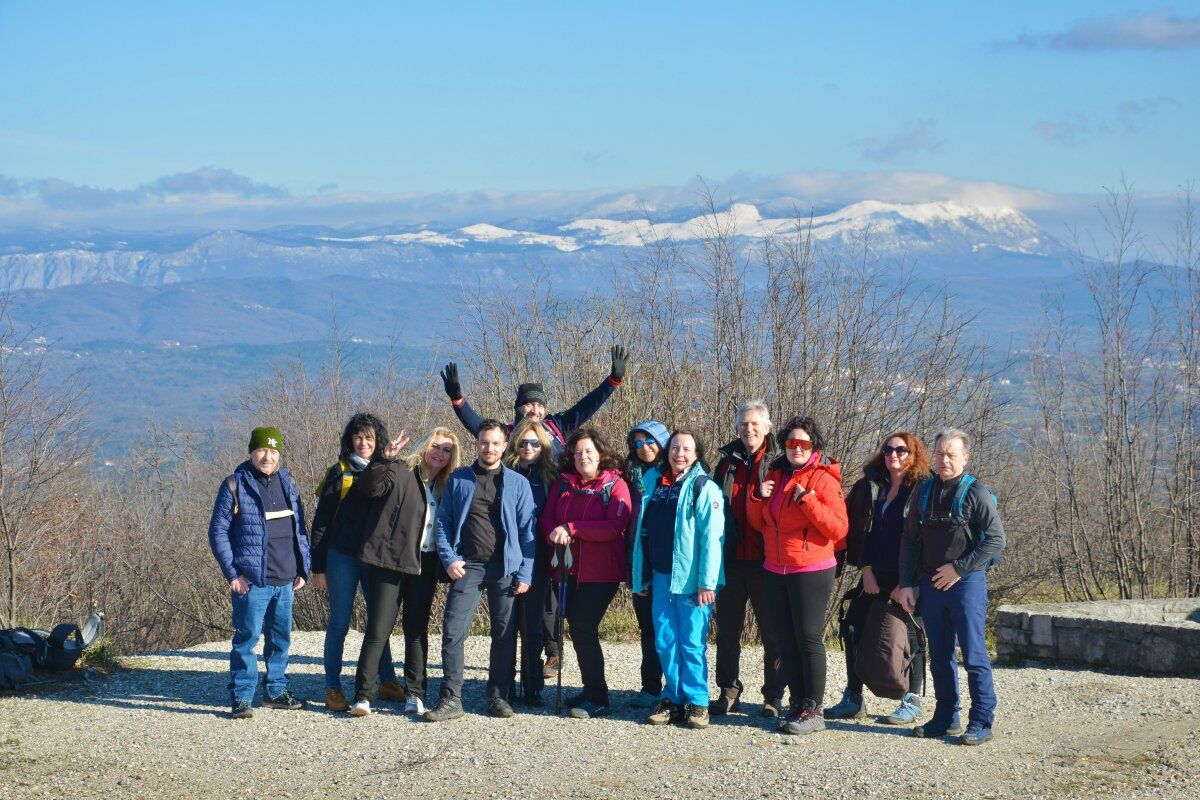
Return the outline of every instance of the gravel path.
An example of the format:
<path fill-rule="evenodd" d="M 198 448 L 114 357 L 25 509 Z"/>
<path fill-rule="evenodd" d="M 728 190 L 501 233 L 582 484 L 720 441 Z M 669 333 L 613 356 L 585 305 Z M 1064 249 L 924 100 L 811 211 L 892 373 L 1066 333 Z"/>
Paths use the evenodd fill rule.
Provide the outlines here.
<path fill-rule="evenodd" d="M 1000 705 L 994 742 L 979 748 L 908 738 L 905 731 L 868 721 L 831 723 L 828 731 L 801 738 L 783 737 L 751 713 L 717 719 L 708 731 L 648 727 L 628 704 L 636 683 L 638 651 L 636 644 L 605 644 L 616 714 L 608 719 L 583 721 L 555 718 L 548 709 L 498 721 L 482 715 L 487 641 L 473 638 L 468 644 L 466 703 L 471 713 L 459 720 L 435 725 L 409 719 L 392 706 L 364 720 L 328 713 L 319 703 L 297 713 L 258 708 L 252 721 L 226 720 L 227 643 L 126 659 L 129 669 L 106 679 L 35 696 L 0 698 L 0 798 L 127 797 L 499 797 L 705 797 L 1090 797 L 1098 795 L 1196 798 L 1200 793 L 1200 680 L 1134 677 L 1039 667 L 997 669 Z M 322 698 L 321 633 L 296 633 L 293 646 L 292 689 L 303 698 Z M 830 703 L 835 701 L 845 673 L 840 653 L 829 653 Z M 752 647 L 743 653 L 743 677 L 761 674 L 761 651 Z M 895 703 L 872 699 L 869 710 L 886 714 Z M 569 660 L 564 684 L 579 685 Z M 436 691 L 439 667 L 433 664 L 430 694 Z M 358 641 L 352 632 L 346 653 L 357 653 Z M 344 683 L 351 686 L 353 667 L 347 662 Z"/>

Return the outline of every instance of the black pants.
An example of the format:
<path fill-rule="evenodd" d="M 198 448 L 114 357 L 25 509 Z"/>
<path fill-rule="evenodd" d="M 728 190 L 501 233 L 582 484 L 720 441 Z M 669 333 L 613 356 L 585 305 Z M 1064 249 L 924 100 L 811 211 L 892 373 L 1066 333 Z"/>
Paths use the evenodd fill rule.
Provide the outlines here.
<path fill-rule="evenodd" d="M 513 682 L 517 624 L 514 599 L 515 575 L 504 573 L 503 561 L 496 560 L 487 563 L 467 562 L 465 575 L 451 583 L 447 596 L 442 640 L 443 677 L 440 696 L 461 697 L 465 663 L 465 642 L 477 607 L 485 590 L 488 596 L 491 638 L 487 692 L 488 698 L 509 698 Z"/>
<path fill-rule="evenodd" d="M 782 698 L 785 686 L 782 666 L 774 630 L 770 621 L 764 586 L 763 570 L 761 561 L 732 560 L 725 563 L 726 584 L 719 592 L 716 605 L 716 683 L 721 690 L 735 689 L 740 693 L 743 687 L 739 679 L 741 647 L 741 638 L 745 627 L 747 604 L 752 608 L 757 621 L 764 649 L 764 683 L 761 690 L 765 700 L 779 702 Z"/>
<path fill-rule="evenodd" d="M 850 601 L 844 621 L 845 631 L 848 635 L 845 654 L 847 674 L 847 688 L 852 696 L 861 697 L 863 690 L 863 682 L 858 677 L 855 670 L 856 647 L 858 643 L 858 635 L 865 624 L 870 605 L 877 598 L 886 598 L 899 582 L 896 577 L 877 576 L 880 589 L 879 595 L 861 594 Z M 918 652 L 919 644 L 915 627 L 908 625 L 909 646 L 915 654 L 913 661 L 909 687 L 909 693 L 919 694 L 923 691 L 926 660 L 924 652 Z M 858 587 L 861 591 L 861 578 Z M 919 625 L 919 618 L 915 618 Z"/>
<path fill-rule="evenodd" d="M 633 593 L 632 602 L 639 629 L 641 650 L 641 691 L 656 696 L 660 695 L 663 689 L 663 674 L 660 661 L 655 644 L 655 634 L 652 613 L 652 598 L 649 584 L 645 594 Z"/>
<path fill-rule="evenodd" d="M 570 628 L 571 638 L 580 670 L 585 698 L 599 705 L 608 705 L 608 689 L 605 677 L 605 664 L 599 637 L 599 625 L 619 587 L 619 583 L 577 583 L 576 578 L 569 578 L 566 618 Z"/>
<path fill-rule="evenodd" d="M 366 630 L 356 673 L 355 698 L 367 699 L 370 693 L 366 688 L 376 686 L 379 660 L 403 607 L 402 625 L 405 641 L 404 675 L 407 693 L 423 698 L 426 690 L 429 617 L 437 584 L 438 566 L 436 553 L 423 553 L 420 575 L 410 575 L 373 566 L 365 567 L 367 621 Z"/>
<path fill-rule="evenodd" d="M 833 587 L 835 568 L 820 571 L 782 575 L 764 570 L 766 597 L 771 606 L 771 619 L 775 628 L 785 676 L 793 705 L 809 700 L 818 707 L 822 707 L 826 681 L 826 653 L 824 643 L 824 629 L 825 613 Z"/>
<path fill-rule="evenodd" d="M 517 597 L 517 613 L 521 643 L 521 690 L 526 695 L 537 694 L 544 686 L 542 654 L 544 650 L 547 657 L 561 657 L 561 643 L 555 638 L 554 621 L 557 597 L 549 568 L 549 556 L 542 558 L 540 554 L 535 561 L 530 587 L 526 593 Z"/>

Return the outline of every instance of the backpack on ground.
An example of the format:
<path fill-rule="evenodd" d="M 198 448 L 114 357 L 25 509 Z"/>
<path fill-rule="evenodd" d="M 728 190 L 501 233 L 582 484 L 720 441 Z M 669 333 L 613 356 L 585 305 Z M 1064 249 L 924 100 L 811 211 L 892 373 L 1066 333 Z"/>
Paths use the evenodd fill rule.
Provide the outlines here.
<path fill-rule="evenodd" d="M 978 481 L 973 475 L 963 474 L 951 503 L 950 516 L 956 522 L 969 527 L 969 522 L 963 514 L 963 506 L 965 498 L 972 485 Z M 928 522 L 934 486 L 936 482 L 936 478 L 926 478 L 913 493 L 917 496 L 918 510 L 922 524 Z M 984 564 L 985 569 L 989 569 L 997 564 L 1001 558 L 999 554 Z M 981 485 L 988 492 L 994 504 L 998 505 L 998 496 Z M 980 543 L 986 538 L 986 532 L 980 532 Z"/>
<path fill-rule="evenodd" d="M 33 659 L 24 643 L 16 640 L 15 629 L 0 630 L 0 691 L 8 691 L 21 689 L 25 684 L 34 679 L 33 664 Z"/>
<path fill-rule="evenodd" d="M 855 649 L 855 673 L 876 696 L 898 700 L 902 699 L 909 691 L 915 657 L 926 649 L 923 630 L 903 607 L 883 595 L 871 600 L 864 624 L 858 634 Z M 909 635 L 910 628 L 916 632 L 917 648 L 912 647 Z"/>
<path fill-rule="evenodd" d="M 93 612 L 82 629 L 75 623 L 63 623 L 48 631 L 21 627 L 0 631 L 0 654 L 14 657 L 0 658 L 0 686 L 8 688 L 5 677 L 9 672 L 22 683 L 32 678 L 34 669 L 57 672 L 68 671 L 74 668 L 84 650 L 99 636 L 102 629 L 104 616 L 102 612 Z M 25 659 L 29 665 L 28 677 L 22 677 Z"/>

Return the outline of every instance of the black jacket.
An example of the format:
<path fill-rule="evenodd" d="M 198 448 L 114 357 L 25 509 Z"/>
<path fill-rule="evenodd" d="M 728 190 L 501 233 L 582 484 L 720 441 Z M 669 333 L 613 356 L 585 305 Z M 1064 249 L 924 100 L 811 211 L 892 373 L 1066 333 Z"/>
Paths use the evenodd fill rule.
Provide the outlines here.
<path fill-rule="evenodd" d="M 358 493 L 369 500 L 370 506 L 366 516 L 365 533 L 359 554 L 360 561 L 364 564 L 415 576 L 421 572 L 421 540 L 424 532 L 427 503 L 419 475 L 402 460 L 377 458 L 363 471 L 351 490 L 351 494 Z"/>
<path fill-rule="evenodd" d="M 358 555 L 364 533 L 367 513 L 371 504 L 370 499 L 354 491 L 353 485 L 345 498 L 341 498 L 342 479 L 345 472 L 343 461 L 328 468 L 318 493 L 318 500 L 310 528 L 312 560 L 312 572 L 325 573 L 327 569 L 328 550 L 332 548 L 354 557 Z M 357 483 L 357 475 L 348 472 Z"/>
<path fill-rule="evenodd" d="M 864 467 L 864 477 L 859 479 L 852 487 L 846 497 L 846 502 L 849 525 L 846 552 L 846 563 L 861 568 L 874 522 L 877 499 L 888 483 L 886 470 L 873 466 Z"/>

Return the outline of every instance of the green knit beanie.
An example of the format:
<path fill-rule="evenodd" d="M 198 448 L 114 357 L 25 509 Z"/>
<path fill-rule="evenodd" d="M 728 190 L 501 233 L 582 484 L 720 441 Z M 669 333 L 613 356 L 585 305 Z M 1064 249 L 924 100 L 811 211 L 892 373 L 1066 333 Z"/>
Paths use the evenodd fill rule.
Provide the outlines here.
<path fill-rule="evenodd" d="M 270 448 L 280 452 L 282 448 L 282 436 L 278 428 L 274 427 L 259 427 L 254 429 L 251 433 L 248 452 L 252 452 L 257 449 L 264 448 Z"/>

